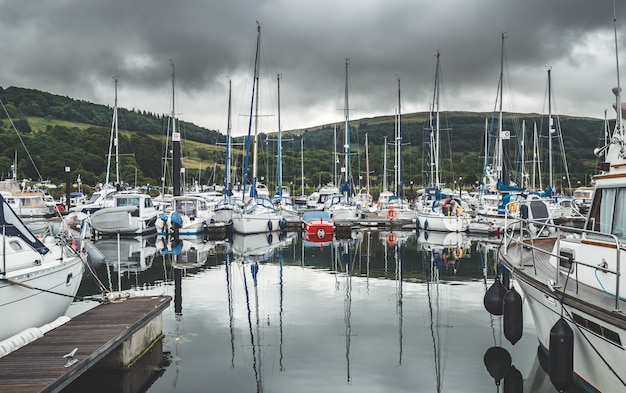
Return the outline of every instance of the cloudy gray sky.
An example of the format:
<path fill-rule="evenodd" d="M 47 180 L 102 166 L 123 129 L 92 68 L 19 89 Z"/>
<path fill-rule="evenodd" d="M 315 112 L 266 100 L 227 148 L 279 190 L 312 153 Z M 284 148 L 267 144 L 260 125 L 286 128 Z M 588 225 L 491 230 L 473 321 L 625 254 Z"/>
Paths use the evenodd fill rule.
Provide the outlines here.
<path fill-rule="evenodd" d="M 342 121 L 344 101 L 345 58 L 350 58 L 349 77 L 351 119 L 394 113 L 397 103 L 397 76 L 401 77 L 402 113 L 428 110 L 432 96 L 436 51 L 440 51 L 443 82 L 442 110 L 490 111 L 494 108 L 500 68 L 501 32 L 506 32 L 505 111 L 547 113 L 546 67 L 550 65 L 557 114 L 603 118 L 614 100 L 610 90 L 616 83 L 612 0 L 561 0 L 437 0 L 321 0 L 311 1 L 289 0 L 56 0 L 0 0 L 0 85 L 31 88 L 111 106 L 114 101 L 113 75 L 119 76 L 118 106 L 162 113 L 171 112 L 171 58 L 176 68 L 176 111 L 183 120 L 225 132 L 228 115 L 228 79 L 233 79 L 233 133 L 246 134 L 250 108 L 257 19 L 261 24 L 260 110 L 263 132 L 277 129 L 277 74 L 282 74 L 280 85 L 281 126 L 284 130 Z M 626 3 L 617 1 L 617 23 L 622 55 L 626 53 Z"/>

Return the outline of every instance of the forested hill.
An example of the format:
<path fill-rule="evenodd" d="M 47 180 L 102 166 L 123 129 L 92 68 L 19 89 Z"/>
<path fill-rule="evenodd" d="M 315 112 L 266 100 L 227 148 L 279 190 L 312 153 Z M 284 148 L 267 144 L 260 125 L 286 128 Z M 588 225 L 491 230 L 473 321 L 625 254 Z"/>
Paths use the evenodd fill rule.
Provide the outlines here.
<path fill-rule="evenodd" d="M 79 175 L 86 186 L 104 182 L 109 151 L 112 108 L 30 89 L 11 87 L 0 90 L 0 98 L 18 132 L 14 130 L 4 111 L 0 109 L 0 177 L 6 177 L 17 152 L 19 178 L 50 180 L 58 184 L 65 181 L 64 167 L 70 166 L 73 180 Z M 304 193 L 308 193 L 321 184 L 337 180 L 344 162 L 343 151 L 344 123 L 322 125 L 303 130 L 285 131 L 281 158 L 283 184 L 289 184 L 295 194 L 300 194 L 302 178 L 306 179 Z M 453 187 L 458 180 L 465 186 L 473 186 L 481 179 L 485 160 L 485 132 L 488 127 L 490 136 L 496 135 L 497 120 L 492 113 L 464 112 L 441 112 L 440 172 L 442 181 Z M 161 184 L 164 151 L 170 148 L 164 142 L 169 119 L 168 115 L 118 108 L 120 135 L 119 143 L 121 180 L 130 184 Z M 351 120 L 350 141 L 350 171 L 354 184 L 364 186 L 368 176 L 374 196 L 386 184 L 389 189 L 393 188 L 395 162 L 394 151 L 396 119 L 393 115 Z M 590 177 L 597 172 L 597 159 L 593 154 L 593 148 L 602 145 L 604 120 L 600 119 L 560 116 L 557 122 L 562 132 L 562 141 L 554 139 L 554 176 L 563 184 L 567 174 L 560 151 L 565 151 L 572 186 L 589 184 Z M 188 182 L 196 181 L 200 184 L 222 184 L 225 156 L 224 135 L 186 122 L 180 122 L 184 140 L 183 162 Z M 401 116 L 403 185 L 420 187 L 429 181 L 429 161 L 430 115 L 422 111 Z M 547 186 L 547 116 L 539 114 L 517 114 L 505 113 L 504 129 L 512 131 L 511 154 L 512 172 L 521 173 L 521 135 L 525 135 L 526 174 L 532 174 L 533 144 L 537 143 L 543 184 Z M 277 152 L 276 138 L 261 134 L 259 138 L 258 177 L 273 190 L 276 186 Z M 232 145 L 233 184 L 240 183 L 244 165 L 244 141 L 242 136 Z M 539 138 L 533 138 L 533 131 L 536 126 Z M 336 157 L 333 152 L 333 145 L 339 150 Z M 539 163 L 534 163 L 539 177 Z M 489 145 L 490 156 L 495 147 Z"/>
<path fill-rule="evenodd" d="M 87 124 L 103 127 L 110 127 L 112 119 L 112 107 L 92 103 L 82 100 L 76 100 L 72 98 L 20 87 L 9 87 L 4 89 L 0 86 L 0 98 L 4 104 L 10 116 L 14 121 L 19 131 L 30 132 L 29 125 L 24 121 L 24 117 L 37 117 L 54 119 Z M 168 114 L 160 114 L 132 109 L 118 108 L 118 117 L 122 127 L 127 130 L 132 130 L 149 134 L 160 135 L 164 127 L 163 123 L 167 122 Z M 180 127 L 185 129 L 186 137 L 195 141 L 214 144 L 218 136 L 218 132 L 201 127 L 191 123 L 180 121 Z M 6 114 L 1 110 L 0 118 L 6 118 Z"/>

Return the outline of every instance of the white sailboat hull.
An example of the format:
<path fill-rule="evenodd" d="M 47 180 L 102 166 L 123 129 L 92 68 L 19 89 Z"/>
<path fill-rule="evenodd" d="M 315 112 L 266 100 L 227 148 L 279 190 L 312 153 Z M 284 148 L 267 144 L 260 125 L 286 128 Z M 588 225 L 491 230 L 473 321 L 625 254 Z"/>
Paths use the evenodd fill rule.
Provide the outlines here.
<path fill-rule="evenodd" d="M 43 269 L 47 262 L 42 262 L 42 268 L 31 270 L 13 275 L 9 273 L 6 277 L 17 284 L 0 281 L 0 309 L 4 315 L 0 330 L 0 340 L 4 340 L 29 328 L 42 326 L 53 321 L 66 313 L 81 283 L 83 272 L 82 262 L 78 256 L 66 258 L 63 263 L 51 262 L 46 264 L 52 265 Z M 38 289 L 48 290 L 55 293 L 44 292 Z M 33 287 L 37 289 L 31 289 L 25 286 Z"/>
<path fill-rule="evenodd" d="M 278 231 L 282 230 L 281 225 L 282 216 L 278 213 L 234 213 L 232 219 L 233 231 L 240 234 L 251 234 L 269 232 Z"/>
<path fill-rule="evenodd" d="M 463 215 L 455 216 L 457 215 L 446 216 L 437 212 L 427 213 L 429 212 L 418 212 L 417 217 L 418 224 L 419 229 L 436 231 L 451 232 L 464 232 L 468 229 L 470 218 Z"/>

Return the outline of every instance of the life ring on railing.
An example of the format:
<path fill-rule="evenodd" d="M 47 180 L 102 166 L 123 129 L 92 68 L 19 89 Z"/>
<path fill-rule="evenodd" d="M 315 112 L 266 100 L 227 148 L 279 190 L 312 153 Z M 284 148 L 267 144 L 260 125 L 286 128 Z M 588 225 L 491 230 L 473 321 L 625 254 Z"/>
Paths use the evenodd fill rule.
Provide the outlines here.
<path fill-rule="evenodd" d="M 460 259 L 463 255 L 463 250 L 460 248 L 453 250 L 453 255 L 455 259 Z"/>
<path fill-rule="evenodd" d="M 392 233 L 387 234 L 386 239 L 387 244 L 390 246 L 394 246 L 397 240 L 397 236 L 395 233 L 391 232 Z"/>
<path fill-rule="evenodd" d="M 393 220 L 394 219 L 397 217 L 397 213 L 394 207 L 393 206 L 389 206 L 386 212 L 386 215 L 387 219 Z"/>
<path fill-rule="evenodd" d="M 319 239 L 323 239 L 325 235 L 325 230 L 323 228 L 319 228 L 317 232 L 317 235 Z"/>
<path fill-rule="evenodd" d="M 516 203 L 510 203 L 509 205 L 509 209 L 512 213 L 516 213 L 518 210 L 518 204 Z"/>
<path fill-rule="evenodd" d="M 455 205 L 453 211 L 454 214 L 458 216 L 462 214 L 463 213 L 463 209 L 459 202 L 456 204 Z"/>

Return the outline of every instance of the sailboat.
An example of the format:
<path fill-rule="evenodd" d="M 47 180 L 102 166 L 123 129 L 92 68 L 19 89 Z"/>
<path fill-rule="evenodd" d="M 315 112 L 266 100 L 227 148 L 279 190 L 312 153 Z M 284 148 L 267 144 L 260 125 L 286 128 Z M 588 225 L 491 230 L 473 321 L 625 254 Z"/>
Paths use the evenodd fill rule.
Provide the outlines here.
<path fill-rule="evenodd" d="M 350 126 L 349 111 L 348 88 L 348 75 L 349 59 L 346 59 L 345 66 L 345 103 L 344 114 L 345 118 L 344 145 L 344 167 L 342 168 L 343 176 L 340 190 L 343 195 L 332 196 L 326 202 L 324 209 L 330 213 L 333 222 L 338 225 L 345 224 L 350 224 L 361 218 L 361 206 L 354 203 L 352 192 L 352 179 L 350 157 Z"/>
<path fill-rule="evenodd" d="M 436 53 L 436 68 L 434 89 L 433 106 L 435 117 L 436 117 L 434 127 L 432 123 L 432 111 L 431 115 L 430 146 L 430 171 L 432 177 L 430 187 L 432 192 L 425 192 L 422 200 L 418 207 L 416 226 L 421 229 L 428 230 L 451 232 L 465 232 L 468 228 L 470 218 L 460 199 L 450 197 L 446 198 L 439 188 L 440 183 L 439 178 L 439 103 L 440 77 L 440 52 Z"/>
<path fill-rule="evenodd" d="M 0 193 L 0 253 L 2 257 L 0 264 L 0 309 L 4 319 L 0 327 L 0 340 L 4 340 L 31 328 L 30 333 L 16 339 L 14 344 L 21 342 L 17 347 L 23 345 L 34 337 L 40 337 L 46 330 L 40 328 L 64 315 L 77 293 L 81 282 L 84 270 L 81 257 L 73 248 L 51 235 L 35 236 L 10 207 Z M 0 345 L 0 357 L 4 356 L 7 345 Z M 16 347 L 12 344 L 8 344 L 8 348 Z"/>
<path fill-rule="evenodd" d="M 231 113 L 232 111 L 232 81 L 229 79 L 228 108 L 228 116 L 225 149 L 225 164 L 223 184 L 223 195 L 222 200 L 217 203 L 213 208 L 215 215 L 215 221 L 225 223 L 230 226 L 232 222 L 233 209 L 236 204 L 242 204 L 241 198 L 237 198 L 233 193 L 232 188 L 231 173 L 232 129 Z"/>
<path fill-rule="evenodd" d="M 280 104 L 280 83 L 281 75 L 277 74 L 278 100 L 278 139 L 277 176 L 278 181 L 277 187 L 277 191 L 273 199 L 273 201 L 277 206 L 282 216 L 282 218 L 287 225 L 292 225 L 300 226 L 301 222 L 299 214 L 296 210 L 288 190 L 287 188 L 283 186 L 282 179 L 282 136 L 281 127 Z"/>
<path fill-rule="evenodd" d="M 485 224 L 499 228 L 503 228 L 509 222 L 517 216 L 516 195 L 525 189 L 511 182 L 509 171 L 510 165 L 508 158 L 508 147 L 511 136 L 509 131 L 503 129 L 503 111 L 504 59 L 504 42 L 506 35 L 502 33 L 500 72 L 497 102 L 499 106 L 498 127 L 495 151 L 492 164 L 488 164 L 489 156 L 489 138 L 486 128 L 485 143 L 486 148 L 483 180 L 479 197 L 479 204 L 474 221 L 479 224 Z"/>
<path fill-rule="evenodd" d="M 402 138 L 401 115 L 401 101 L 400 76 L 397 77 L 398 89 L 398 109 L 397 111 L 394 143 L 395 157 L 394 183 L 396 188 L 395 192 L 391 192 L 387 188 L 386 157 L 386 143 L 384 154 L 385 163 L 384 178 L 384 188 L 379 197 L 377 206 L 378 212 L 378 216 L 393 221 L 408 221 L 413 222 L 417 217 L 417 211 L 411 208 L 404 195 L 402 156 Z"/>
<path fill-rule="evenodd" d="M 181 151 L 181 138 L 180 133 L 176 128 L 175 95 L 175 72 L 174 63 L 170 61 L 172 72 L 172 110 L 171 114 L 172 130 L 172 183 L 173 187 L 172 208 L 171 212 L 161 214 L 155 224 L 158 235 L 170 235 L 168 234 L 197 236 L 206 233 L 208 225 L 215 223 L 215 214 L 213 210 L 213 206 L 207 199 L 197 195 L 184 195 L 181 183 L 182 178 Z"/>
<path fill-rule="evenodd" d="M 261 30 L 261 25 L 257 22 L 257 38 L 254 67 L 254 74 L 248 133 L 246 144 L 246 155 L 244 167 L 243 191 L 242 200 L 246 202 L 244 206 L 236 206 L 232 216 L 232 227 L 234 232 L 241 234 L 250 234 L 276 231 L 285 229 L 287 224 L 281 213 L 275 207 L 271 200 L 260 195 L 258 191 L 257 174 L 258 130 L 258 103 L 259 65 Z M 246 183 L 248 175 L 248 164 L 249 160 L 251 143 L 253 143 L 253 171 L 249 197 L 246 201 Z M 255 122 L 254 133 L 254 138 L 252 135 L 252 122 L 254 117 Z M 256 103 L 256 112 L 253 117 L 253 111 Z"/>

